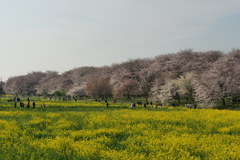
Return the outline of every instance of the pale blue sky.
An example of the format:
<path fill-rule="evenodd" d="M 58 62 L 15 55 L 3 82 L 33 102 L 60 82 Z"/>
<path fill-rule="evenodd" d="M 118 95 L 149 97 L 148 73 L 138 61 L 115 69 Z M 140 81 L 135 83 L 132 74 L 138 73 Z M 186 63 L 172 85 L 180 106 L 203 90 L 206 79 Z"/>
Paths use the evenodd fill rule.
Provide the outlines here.
<path fill-rule="evenodd" d="M 0 75 L 5 82 L 10 76 L 24 75 L 32 71 L 40 71 L 55 70 L 61 73 L 76 67 L 87 66 L 98 66 L 109 65 L 126 61 L 131 58 L 141 58 L 154 57 L 161 54 L 175 53 L 183 49 L 193 48 L 195 51 L 220 50 L 225 52 L 229 51 L 233 48 L 240 48 L 240 0 L 0 0 L 0 54 L 1 58 L 0 67 Z"/>

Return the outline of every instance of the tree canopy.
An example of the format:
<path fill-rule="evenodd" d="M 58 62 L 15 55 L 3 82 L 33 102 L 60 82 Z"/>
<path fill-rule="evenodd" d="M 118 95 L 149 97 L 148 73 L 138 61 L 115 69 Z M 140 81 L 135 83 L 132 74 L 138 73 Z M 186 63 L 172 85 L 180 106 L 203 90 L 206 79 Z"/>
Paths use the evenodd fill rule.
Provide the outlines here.
<path fill-rule="evenodd" d="M 198 101 L 196 102 L 212 101 L 221 99 L 224 105 L 225 98 L 229 98 L 240 97 L 240 49 L 234 49 L 226 53 L 219 51 L 214 51 L 196 52 L 191 49 L 187 49 L 171 54 L 160 55 L 153 58 L 135 59 L 131 59 L 126 62 L 100 67 L 81 67 L 70 70 L 60 74 L 56 71 L 38 72 L 32 72 L 25 75 L 17 76 L 9 78 L 0 88 L 2 87 L 6 93 L 11 94 L 17 93 L 20 94 L 52 94 L 56 91 L 63 91 L 67 94 L 78 94 L 92 96 L 106 97 L 114 95 L 115 97 L 136 95 L 143 96 L 147 99 L 149 98 L 161 101 L 167 102 L 173 99 L 178 99 L 186 97 L 190 98 L 192 102 Z"/>

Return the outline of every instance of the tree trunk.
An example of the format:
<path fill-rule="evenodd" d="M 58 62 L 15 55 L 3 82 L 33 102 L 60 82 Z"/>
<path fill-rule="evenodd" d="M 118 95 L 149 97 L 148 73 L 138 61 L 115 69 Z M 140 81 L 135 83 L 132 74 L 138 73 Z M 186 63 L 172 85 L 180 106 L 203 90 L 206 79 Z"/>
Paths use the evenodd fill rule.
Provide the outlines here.
<path fill-rule="evenodd" d="M 181 100 L 180 97 L 178 97 L 178 101 L 179 105 Z"/>
<path fill-rule="evenodd" d="M 226 104 L 225 100 L 226 99 L 222 98 L 222 105 L 225 106 Z"/>
<path fill-rule="evenodd" d="M 147 96 L 145 96 L 146 102 L 147 103 L 149 103 L 148 100 Z"/>

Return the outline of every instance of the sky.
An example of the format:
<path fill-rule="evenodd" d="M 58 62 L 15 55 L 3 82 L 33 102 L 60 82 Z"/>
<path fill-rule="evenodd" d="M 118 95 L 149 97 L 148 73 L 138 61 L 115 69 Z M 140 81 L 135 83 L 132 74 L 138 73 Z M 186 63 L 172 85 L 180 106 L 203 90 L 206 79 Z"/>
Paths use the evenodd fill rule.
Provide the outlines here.
<path fill-rule="evenodd" d="M 130 59 L 143 58 L 153 58 L 161 54 L 176 53 L 181 50 L 192 48 L 195 51 L 219 50 L 227 52 L 240 47 L 240 0 L 40 0 L 0 0 L 0 76 L 4 82 L 11 77 L 28 74 L 33 71 L 57 71 L 60 73 L 76 68 L 84 66 L 102 66 L 125 62 Z"/>

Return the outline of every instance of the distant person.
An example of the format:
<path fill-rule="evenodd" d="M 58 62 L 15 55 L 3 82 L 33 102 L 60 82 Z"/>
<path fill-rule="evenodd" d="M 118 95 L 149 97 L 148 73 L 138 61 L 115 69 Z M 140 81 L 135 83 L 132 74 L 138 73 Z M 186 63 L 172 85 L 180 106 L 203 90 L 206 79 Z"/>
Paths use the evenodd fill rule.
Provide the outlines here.
<path fill-rule="evenodd" d="M 18 107 L 17 106 L 17 102 L 14 102 L 14 108 Z"/>
<path fill-rule="evenodd" d="M 163 106 L 162 102 L 160 105 L 160 108 L 164 107 Z"/>
<path fill-rule="evenodd" d="M 106 107 L 108 108 L 109 107 L 109 103 L 106 101 Z"/>
<path fill-rule="evenodd" d="M 35 104 L 36 106 L 35 101 L 33 101 L 32 106 L 33 104 L 33 108 L 35 108 Z"/>
<path fill-rule="evenodd" d="M 30 108 L 30 101 L 28 101 L 27 106 L 27 108 Z"/>
<path fill-rule="evenodd" d="M 194 109 L 198 108 L 197 107 L 197 104 L 194 104 Z"/>
<path fill-rule="evenodd" d="M 14 97 L 14 101 L 17 102 L 18 102 L 18 98 L 16 97 Z"/>
<path fill-rule="evenodd" d="M 20 107 L 23 108 L 24 108 L 24 103 L 22 102 L 20 102 Z"/>
<path fill-rule="evenodd" d="M 136 105 L 136 104 L 137 103 L 133 102 L 133 106 L 135 109 Z"/>
<path fill-rule="evenodd" d="M 133 108 L 133 103 L 131 101 L 130 106 L 130 108 Z"/>
<path fill-rule="evenodd" d="M 144 108 L 146 108 L 147 104 L 148 103 L 144 103 Z"/>

